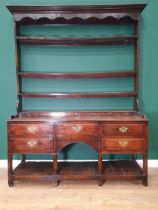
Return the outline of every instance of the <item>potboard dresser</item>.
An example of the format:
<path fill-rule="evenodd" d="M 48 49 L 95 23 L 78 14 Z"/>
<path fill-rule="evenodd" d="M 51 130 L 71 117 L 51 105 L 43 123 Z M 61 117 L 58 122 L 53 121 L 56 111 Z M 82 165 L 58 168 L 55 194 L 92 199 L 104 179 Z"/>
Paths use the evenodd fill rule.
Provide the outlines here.
<path fill-rule="evenodd" d="M 107 179 L 141 180 L 146 187 L 148 183 L 148 169 L 147 165 L 148 143 L 148 121 L 145 116 L 138 113 L 138 86 L 139 64 L 139 32 L 140 12 L 144 9 L 145 5 L 120 5 L 78 6 L 54 6 L 50 7 L 46 6 L 8 6 L 14 17 L 14 22 L 16 57 L 17 62 L 16 67 L 18 96 L 17 115 L 11 116 L 7 123 L 8 135 L 8 182 L 9 186 L 13 186 L 15 180 L 48 180 L 58 184 L 62 180 L 68 179 L 83 180 L 87 180 L 92 179 L 97 180 L 99 185 L 102 185 Z M 72 46 L 134 45 L 134 69 L 129 71 L 97 72 L 73 72 L 69 73 L 39 72 L 26 72 L 21 69 L 20 60 L 20 45 Z M 134 91 L 102 92 L 81 92 L 61 93 L 51 92 L 46 93 L 28 92 L 23 91 L 23 79 L 72 79 L 76 80 L 81 79 L 124 78 L 133 78 L 134 84 Z M 91 111 L 27 111 L 23 110 L 23 98 L 91 98 L 123 98 L 133 98 L 133 110 L 117 110 L 113 111 L 109 110 Z M 109 24 L 114 25 L 131 25 L 135 28 L 133 34 L 127 35 L 107 37 L 97 37 L 65 38 L 33 36 L 21 36 L 20 31 L 20 25 L 37 25 L 57 24 L 74 25 L 104 25 Z M 89 145 L 98 155 L 98 161 L 65 162 L 58 161 L 58 155 L 61 150 L 72 143 L 83 143 Z M 26 154 L 48 154 L 52 156 L 52 161 L 43 161 L 35 162 L 26 160 Z M 129 154 L 131 158 L 103 161 L 103 155 L 111 155 L 113 154 Z M 22 158 L 20 163 L 14 170 L 12 164 L 14 154 L 21 154 Z M 138 165 L 136 158 L 138 154 L 143 156 L 143 162 L 142 166 Z"/>

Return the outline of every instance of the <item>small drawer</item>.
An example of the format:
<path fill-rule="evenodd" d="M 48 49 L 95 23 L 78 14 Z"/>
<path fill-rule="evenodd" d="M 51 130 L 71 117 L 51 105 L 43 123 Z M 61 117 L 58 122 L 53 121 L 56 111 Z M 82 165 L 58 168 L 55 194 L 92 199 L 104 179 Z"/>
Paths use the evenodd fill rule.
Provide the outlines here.
<path fill-rule="evenodd" d="M 52 153 L 53 148 L 53 144 L 52 137 L 48 137 L 48 138 L 16 138 L 10 138 L 9 141 L 9 152 L 13 152 L 24 153 L 22 152 L 29 153 L 33 152 L 38 153 L 46 153 L 51 151 Z"/>
<path fill-rule="evenodd" d="M 119 136 L 136 137 L 143 137 L 145 135 L 145 131 L 144 126 L 143 124 L 133 124 L 125 123 L 111 124 L 113 123 L 109 124 L 109 123 L 107 124 L 102 124 L 102 135 L 103 137 L 110 136 Z"/>
<path fill-rule="evenodd" d="M 145 142 L 144 138 L 131 138 L 133 139 L 129 138 L 103 138 L 102 141 L 102 148 L 103 152 L 110 152 L 112 151 L 120 153 L 123 151 L 138 152 L 142 152 L 144 151 L 146 147 L 145 146 Z"/>
<path fill-rule="evenodd" d="M 99 133 L 98 124 L 92 123 L 87 124 L 85 123 L 62 123 L 64 124 L 59 124 L 57 127 L 57 139 L 60 140 L 93 140 L 97 138 Z"/>
<path fill-rule="evenodd" d="M 39 136 L 43 136 L 52 135 L 53 133 L 53 126 L 52 126 L 49 124 L 10 124 L 8 127 L 8 136 L 11 137 L 25 137 L 23 138 L 28 137 Z"/>

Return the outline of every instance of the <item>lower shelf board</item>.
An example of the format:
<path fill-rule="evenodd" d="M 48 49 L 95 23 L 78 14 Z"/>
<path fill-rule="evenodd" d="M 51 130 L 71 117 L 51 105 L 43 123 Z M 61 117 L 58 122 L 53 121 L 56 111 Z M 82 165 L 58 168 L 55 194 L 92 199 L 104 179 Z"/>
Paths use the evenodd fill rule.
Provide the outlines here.
<path fill-rule="evenodd" d="M 98 178 L 102 178 L 102 180 L 113 179 L 126 179 L 124 180 L 133 179 L 140 180 L 144 178 L 142 170 L 136 161 L 130 160 L 122 160 L 120 161 L 105 161 L 103 162 L 103 166 L 102 175 L 98 175 L 98 167 L 97 162 L 59 162 L 58 165 L 58 174 L 54 174 L 53 171 L 53 162 L 24 162 L 18 165 L 13 172 L 14 176 L 13 174 L 15 180 L 24 180 L 22 179 L 30 180 L 34 180 L 38 179 L 43 180 L 71 180 L 69 179 L 76 180 L 84 180 L 92 179 L 97 180 Z"/>
<path fill-rule="evenodd" d="M 136 161 L 132 160 L 122 160 L 120 161 L 109 161 L 105 162 L 103 169 L 103 173 L 107 180 L 108 179 L 142 179 L 143 175 L 143 172 L 141 168 Z"/>

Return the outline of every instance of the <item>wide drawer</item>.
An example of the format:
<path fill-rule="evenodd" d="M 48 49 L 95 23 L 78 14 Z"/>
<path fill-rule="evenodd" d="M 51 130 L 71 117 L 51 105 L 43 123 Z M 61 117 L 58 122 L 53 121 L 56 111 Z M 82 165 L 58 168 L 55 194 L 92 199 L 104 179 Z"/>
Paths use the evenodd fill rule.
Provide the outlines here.
<path fill-rule="evenodd" d="M 112 123 L 108 124 L 110 123 L 106 123 L 102 124 L 102 129 L 101 127 L 102 133 L 103 138 L 105 136 L 119 136 L 136 137 L 143 137 L 145 134 L 145 129 L 143 128 L 145 128 L 144 124 L 141 124 L 137 123 L 139 124 L 122 123 L 114 124 Z"/>
<path fill-rule="evenodd" d="M 64 124 L 59 124 L 57 127 L 57 140 L 84 140 L 82 139 L 89 140 L 93 140 L 97 138 L 99 133 L 98 124 L 94 123 L 62 123 Z"/>
<path fill-rule="evenodd" d="M 8 127 L 8 136 L 11 137 L 26 137 L 41 136 L 45 136 L 52 135 L 53 133 L 53 126 L 49 124 L 10 124 Z"/>
<path fill-rule="evenodd" d="M 9 152 L 15 152 L 24 153 L 22 152 L 29 153 L 33 152 L 38 153 L 46 153 L 50 151 L 53 152 L 53 144 L 52 137 L 47 137 L 49 138 L 10 138 L 9 141 Z"/>
<path fill-rule="evenodd" d="M 133 139 L 129 138 L 103 138 L 102 141 L 102 148 L 103 152 L 115 151 L 118 152 L 120 151 L 120 154 L 122 151 L 141 152 L 145 151 L 146 147 L 145 140 L 144 138 L 131 138 Z"/>

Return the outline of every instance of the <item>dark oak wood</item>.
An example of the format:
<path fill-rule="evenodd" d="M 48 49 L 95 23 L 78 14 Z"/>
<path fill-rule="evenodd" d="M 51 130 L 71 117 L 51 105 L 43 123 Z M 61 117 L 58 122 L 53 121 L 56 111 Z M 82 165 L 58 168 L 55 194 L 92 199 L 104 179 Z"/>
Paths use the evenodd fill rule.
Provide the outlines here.
<path fill-rule="evenodd" d="M 53 145 L 52 147 L 53 140 L 50 136 L 50 138 L 46 137 L 47 138 L 42 137 L 26 138 L 22 138 L 18 137 L 20 138 L 11 138 L 10 140 L 9 151 L 16 153 L 27 154 L 38 153 L 36 154 L 43 153 L 45 154 L 44 150 L 45 151 L 47 151 L 47 153 L 52 153 L 53 151 Z"/>
<path fill-rule="evenodd" d="M 17 74 L 23 78 L 27 78 L 42 79 L 91 79 L 106 78 L 129 77 L 134 77 L 135 75 L 136 74 L 132 71 L 124 71 L 120 72 L 92 72 L 85 73 L 87 72 L 77 73 L 53 73 L 49 72 L 43 73 L 45 72 L 20 72 Z"/>
<path fill-rule="evenodd" d="M 10 126 L 8 134 L 8 136 L 12 138 L 15 137 L 22 137 L 24 136 L 28 138 L 31 137 L 31 138 L 34 137 L 39 137 L 52 136 L 53 134 L 53 129 L 52 125 L 48 124 L 44 124 L 44 125 L 41 123 L 42 124 L 32 123 L 31 124 L 25 123 L 26 124 L 22 124 L 10 125 Z"/>
<path fill-rule="evenodd" d="M 132 23 L 132 24 L 139 20 L 139 16 L 140 12 L 144 9 L 146 5 L 144 4 L 135 4 L 131 5 L 130 4 L 126 5 L 94 5 L 72 6 L 18 6 L 8 6 L 8 8 L 13 14 L 15 21 L 24 24 L 48 24 L 52 23 L 57 24 L 98 24 L 115 23 L 113 24 L 122 23 Z"/>
<path fill-rule="evenodd" d="M 108 137 L 110 136 L 112 137 L 114 135 L 120 137 L 143 137 L 145 136 L 144 129 L 144 123 L 139 123 L 141 124 L 135 123 L 137 124 L 132 123 L 128 124 L 129 123 L 125 123 L 121 122 L 123 123 L 108 123 L 102 124 L 102 136 Z"/>
<path fill-rule="evenodd" d="M 132 44 L 136 41 L 137 37 L 136 35 L 130 35 L 130 36 L 104 37 L 86 38 L 65 38 L 41 37 L 17 37 L 17 42 L 18 40 L 21 44 L 32 45 L 45 45 L 62 46 L 95 46 L 102 45 L 100 46 L 109 45 L 123 45 Z"/>
<path fill-rule="evenodd" d="M 14 14 L 18 13 L 21 14 L 29 14 L 29 12 L 32 13 L 39 14 L 36 12 L 42 12 L 47 14 L 50 12 L 54 12 L 56 11 L 58 13 L 62 12 L 65 13 L 69 12 L 74 13 L 74 14 L 78 12 L 86 13 L 90 13 L 99 12 L 97 13 L 108 12 L 112 13 L 115 11 L 122 12 L 133 12 L 135 11 L 139 13 L 146 7 L 146 4 L 122 4 L 118 5 L 75 5 L 77 6 L 73 5 L 55 6 L 7 6 L 8 9 Z"/>
<path fill-rule="evenodd" d="M 31 121 L 32 120 L 35 118 L 33 117 L 38 118 L 45 119 L 45 118 L 49 119 L 53 117 L 60 117 L 64 119 L 67 117 L 72 117 L 73 119 L 79 117 L 85 117 L 89 119 L 91 117 L 95 118 L 94 117 L 98 118 L 99 116 L 100 120 L 103 118 L 107 120 L 109 119 L 115 121 L 119 119 L 120 121 L 120 116 L 122 120 L 124 120 L 124 118 L 131 120 L 130 119 L 137 121 L 141 121 L 146 120 L 145 116 L 141 115 L 137 112 L 133 110 L 90 110 L 84 110 L 82 111 L 78 110 L 72 111 L 66 110 L 68 111 L 58 111 L 60 112 L 54 111 L 24 111 L 19 113 L 19 118 L 16 118 L 16 116 L 13 116 L 9 119 L 16 121 L 20 118 L 20 122 L 24 117 L 25 120 L 29 118 L 30 117 L 32 117 Z"/>
<path fill-rule="evenodd" d="M 144 177 L 143 172 L 139 165 L 134 161 L 107 161 L 103 162 L 103 171 L 102 175 L 98 174 L 97 173 L 97 162 L 60 162 L 59 165 L 59 172 L 58 179 L 61 180 L 73 179 L 78 180 L 83 180 L 87 179 L 98 180 L 96 179 L 100 178 L 103 180 L 115 179 L 115 180 L 119 179 L 132 180 L 140 180 Z M 55 177 L 53 174 L 54 174 L 52 170 L 52 163 L 50 162 L 25 162 L 27 163 L 20 164 L 14 171 L 14 179 L 17 180 L 31 180 L 43 180 L 54 181 Z"/>
<path fill-rule="evenodd" d="M 119 176 L 121 180 L 121 177 L 126 176 L 127 180 L 131 178 L 138 179 L 138 180 L 140 179 L 141 180 L 143 176 L 142 170 L 139 165 L 138 165 L 136 161 L 132 161 L 132 160 L 130 161 L 108 161 L 107 164 L 104 163 L 103 171 L 105 172 L 107 180 L 108 179 L 118 179 Z"/>
<path fill-rule="evenodd" d="M 147 130 L 147 120 L 144 116 L 134 112 L 89 112 L 84 111 L 77 114 L 74 112 L 52 112 L 44 117 L 40 116 L 40 112 L 34 113 L 34 117 L 30 116 L 30 113 L 25 112 L 20 116 L 12 118 L 8 122 L 8 128 L 9 154 L 45 154 L 45 153 L 53 155 L 53 165 L 51 162 L 52 172 L 51 178 L 50 176 L 41 174 L 34 176 L 32 173 L 24 176 L 16 175 L 15 174 L 11 175 L 11 165 L 8 167 L 10 168 L 9 177 L 10 182 L 17 179 L 18 180 L 27 179 L 27 175 L 29 180 L 40 179 L 46 180 L 48 179 L 53 181 L 57 184 L 61 179 L 97 179 L 100 186 L 108 177 L 118 179 L 138 179 L 137 175 L 130 175 L 124 172 L 123 175 L 115 173 L 115 177 L 113 174 L 104 176 L 103 170 L 102 159 L 102 154 L 143 154 L 144 158 L 143 159 L 144 165 L 142 170 L 144 174 L 138 178 L 141 179 L 146 187 L 147 184 Z M 71 169 L 71 167 L 67 170 L 64 165 L 61 167 L 57 160 L 57 154 L 67 146 L 74 143 L 81 143 L 89 145 L 94 151 L 98 153 L 98 161 L 97 172 L 93 175 L 87 173 L 91 173 L 91 169 L 88 169 L 89 172 L 84 171 L 83 167 L 79 168 L 76 165 L 76 169 Z M 80 170 L 86 174 L 80 175 L 77 171 L 77 176 L 73 174 L 73 170 Z M 123 170 L 128 170 L 128 163 L 126 168 Z M 64 174 L 59 171 L 65 171 Z M 10 162 L 12 157 L 10 156 Z M 45 170 L 43 167 L 42 171 Z"/>
<path fill-rule="evenodd" d="M 138 95 L 138 74 L 139 60 L 138 56 L 139 52 L 138 50 L 139 46 L 139 31 L 138 29 L 140 12 L 143 10 L 146 5 L 144 4 L 138 4 L 134 5 L 95 5 L 81 6 L 54 6 L 50 7 L 46 6 L 45 7 L 41 6 L 8 6 L 8 8 L 12 13 L 14 17 L 15 25 L 15 42 L 16 46 L 17 74 L 18 100 L 17 109 L 18 113 L 22 111 L 22 104 L 23 97 L 44 97 L 43 93 L 38 93 L 38 95 L 34 93 L 22 93 L 21 77 L 28 78 L 61 78 L 60 75 L 44 74 L 37 73 L 35 76 L 33 73 L 28 74 L 21 72 L 20 63 L 20 44 L 54 45 L 58 46 L 61 45 L 65 46 L 86 45 L 88 46 L 93 45 L 115 45 L 134 44 L 135 52 L 135 67 L 133 73 L 125 72 L 103 73 L 90 75 L 88 73 L 84 75 L 80 74 L 76 75 L 71 74 L 64 75 L 61 73 L 62 79 L 70 78 L 74 79 L 81 78 L 90 78 L 92 75 L 92 78 L 101 78 L 122 77 L 133 76 L 134 80 L 134 95 L 133 96 L 129 93 L 120 93 L 120 97 L 126 97 L 125 95 L 128 94 L 127 97 L 134 97 L 134 109 L 138 111 L 139 106 Z M 126 35 L 110 37 L 103 37 L 85 38 L 81 37 L 75 38 L 64 38 L 42 37 L 34 37 L 20 36 L 19 27 L 25 23 L 36 24 L 46 24 L 48 20 L 52 24 L 59 22 L 63 24 L 71 23 L 78 24 L 85 24 L 83 23 L 92 24 L 106 23 L 115 24 L 124 21 L 129 24 L 131 23 L 134 24 L 135 29 L 133 35 Z M 46 97 L 69 98 L 79 98 L 86 97 L 85 95 L 79 94 L 78 95 L 61 93 L 55 93 L 49 94 L 45 94 Z M 115 93 L 107 94 L 104 93 L 99 95 L 101 96 L 96 95 L 95 98 L 106 97 L 115 97 Z M 87 97 L 90 98 L 95 96 L 90 93 Z M 81 21 L 86 21 L 84 23 Z M 56 21 L 58 22 L 51 22 Z"/>
<path fill-rule="evenodd" d="M 8 184 L 11 188 L 14 184 L 13 172 L 12 159 L 12 154 L 8 154 Z"/>
<path fill-rule="evenodd" d="M 22 81 L 21 77 L 19 77 L 18 73 L 21 72 L 21 56 L 20 45 L 15 38 L 15 46 L 16 62 L 16 70 L 17 86 L 17 91 L 20 92 L 22 91 Z M 21 112 L 23 108 L 22 107 L 22 100 L 21 96 L 18 96 L 17 101 L 17 112 Z M 19 25 L 15 22 L 14 23 L 14 37 L 18 36 L 16 35 L 19 34 L 20 30 L 20 29 Z"/>
<path fill-rule="evenodd" d="M 132 97 L 136 96 L 136 93 L 134 92 L 103 92 L 85 93 L 87 92 L 81 93 L 50 93 L 34 93 L 26 92 L 24 93 L 19 93 L 18 95 L 22 97 L 29 98 L 101 98 L 118 97 Z"/>
<path fill-rule="evenodd" d="M 119 154 L 121 149 L 121 154 L 125 153 L 125 154 L 129 153 L 134 154 L 138 153 L 138 154 L 144 151 L 145 146 L 145 142 L 144 138 L 137 138 L 119 137 L 107 137 L 102 139 L 102 148 L 103 152 L 108 154 L 109 153 L 117 153 Z"/>
<path fill-rule="evenodd" d="M 148 185 L 148 167 L 147 163 L 148 149 L 148 121 L 146 117 L 138 113 L 139 105 L 138 97 L 139 77 L 140 14 L 145 7 L 145 4 L 134 4 L 132 5 L 111 5 L 59 6 L 7 6 L 14 18 L 14 27 L 16 58 L 17 94 L 18 101 L 17 106 L 17 115 L 11 116 L 7 123 L 8 139 L 8 182 L 9 186 L 13 186 L 15 180 L 37 180 L 52 181 L 57 185 L 62 180 L 68 179 L 83 180 L 95 179 L 101 187 L 107 179 L 132 180 L 141 180 L 145 187 Z M 38 72 L 22 71 L 21 66 L 21 44 L 33 45 L 68 46 L 84 46 L 123 45 L 133 44 L 134 48 L 134 69 L 110 72 L 71 72 L 67 73 L 57 72 Z M 22 86 L 23 78 L 42 79 L 91 79 L 114 78 L 123 78 L 126 77 L 132 77 L 134 81 L 133 91 L 115 92 L 73 92 L 67 93 L 51 92 L 47 93 L 41 92 L 23 92 Z M 52 111 L 24 111 L 22 106 L 23 102 L 23 98 L 99 98 L 108 98 L 115 97 L 121 98 L 128 97 L 133 97 L 133 110 L 123 110 L 77 111 L 64 111 L 60 112 Z M 103 37 L 92 37 L 64 38 L 47 37 L 21 36 L 20 31 L 20 26 L 26 25 L 63 24 L 81 24 L 79 25 L 88 24 L 111 24 L 115 25 L 120 24 L 134 25 L 134 30 L 132 35 L 125 34 L 121 36 Z M 99 159 L 95 162 L 58 162 L 58 153 L 62 150 L 66 149 L 74 143 L 79 143 L 86 144 L 97 153 Z M 28 162 L 26 159 L 26 154 L 49 154 L 53 160 L 49 162 Z M 109 154 L 131 154 L 131 160 L 103 161 L 103 155 Z M 14 154 L 21 154 L 22 160 L 18 167 L 13 170 L 12 163 Z M 136 163 L 136 154 L 143 155 L 143 166 L 141 167 Z"/>
<path fill-rule="evenodd" d="M 106 111 L 89 111 L 83 110 L 85 111 L 64 111 L 60 112 L 52 111 L 25 111 L 21 112 L 18 116 L 14 116 L 13 115 L 11 119 L 9 119 L 10 121 L 15 123 L 16 124 L 24 124 L 28 123 L 32 124 L 37 123 L 37 125 L 42 123 L 44 122 L 49 125 L 50 123 L 57 122 L 69 122 L 74 123 L 83 121 L 84 122 L 92 122 L 96 121 L 103 122 L 103 126 L 106 122 L 111 123 L 120 123 L 121 125 L 125 123 L 129 124 L 134 123 L 132 124 L 138 123 L 138 126 L 139 124 L 147 122 L 147 118 L 145 116 L 138 113 L 134 111 L 123 111 L 125 110 L 119 111 L 121 110 L 113 111 L 112 110 Z"/>
<path fill-rule="evenodd" d="M 85 138 L 91 140 L 93 140 L 93 138 L 97 138 L 98 136 L 98 124 L 96 123 L 59 123 L 57 127 L 57 139 L 60 140 L 64 140 L 66 141 L 68 139 L 77 139 L 75 138 L 79 139 L 77 140 Z"/>

